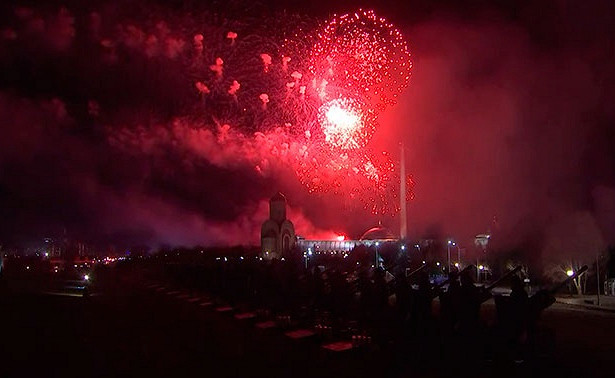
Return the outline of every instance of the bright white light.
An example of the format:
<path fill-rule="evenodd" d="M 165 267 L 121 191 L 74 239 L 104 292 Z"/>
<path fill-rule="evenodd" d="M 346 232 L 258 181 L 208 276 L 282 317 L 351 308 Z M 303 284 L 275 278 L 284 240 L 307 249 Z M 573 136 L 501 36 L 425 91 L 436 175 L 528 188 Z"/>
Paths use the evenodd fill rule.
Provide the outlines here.
<path fill-rule="evenodd" d="M 403 244 L 401 247 L 401 250 L 405 250 L 405 246 Z"/>
<path fill-rule="evenodd" d="M 568 269 L 570 270 L 567 270 L 566 275 L 570 277 L 574 275 L 574 271 L 572 269 Z"/>
<path fill-rule="evenodd" d="M 479 269 L 482 270 L 484 270 L 484 266 L 483 265 L 479 265 Z"/>
<path fill-rule="evenodd" d="M 343 235 L 338 235 L 337 238 L 338 241 L 343 241 L 345 240 L 345 236 Z"/>
<path fill-rule="evenodd" d="M 354 149 L 364 146 L 365 138 L 364 132 L 366 127 L 365 120 L 366 115 L 369 123 L 369 112 L 363 113 L 359 102 L 348 98 L 338 98 L 323 104 L 318 111 L 318 120 L 323 132 L 325 136 L 325 140 L 328 144 L 345 149 Z"/>
<path fill-rule="evenodd" d="M 83 276 L 84 280 L 88 281 L 89 279 L 89 274 L 88 276 L 87 274 Z"/>
<path fill-rule="evenodd" d="M 326 115 L 327 121 L 336 129 L 335 132 L 339 134 L 343 133 L 347 133 L 353 130 L 357 127 L 359 120 L 359 116 L 353 112 L 343 108 L 336 104 L 333 105 L 327 110 Z"/>
<path fill-rule="evenodd" d="M 455 263 L 454 266 L 458 268 L 459 267 L 459 263 Z"/>
<path fill-rule="evenodd" d="M 422 263 L 425 264 L 426 264 L 426 261 L 423 260 Z"/>
<path fill-rule="evenodd" d="M 379 246 L 379 242 L 376 242 L 375 245 L 378 246 Z"/>
<path fill-rule="evenodd" d="M 44 257 L 46 257 L 50 256 L 49 255 L 48 251 L 47 253 L 46 251 L 44 255 L 46 256 Z"/>
<path fill-rule="evenodd" d="M 437 262 L 436 265 L 439 266 L 440 266 L 440 262 Z"/>
<path fill-rule="evenodd" d="M 452 243 L 449 239 L 448 244 L 449 245 L 453 244 Z"/>
<path fill-rule="evenodd" d="M 31 268 L 28 266 L 26 266 L 26 269 L 29 270 Z"/>

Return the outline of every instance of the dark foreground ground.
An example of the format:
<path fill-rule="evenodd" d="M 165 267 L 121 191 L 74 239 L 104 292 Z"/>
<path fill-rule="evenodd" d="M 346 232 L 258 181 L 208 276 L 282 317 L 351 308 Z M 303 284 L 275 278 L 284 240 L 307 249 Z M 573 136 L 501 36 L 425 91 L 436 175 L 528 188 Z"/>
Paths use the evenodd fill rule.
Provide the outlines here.
<path fill-rule="evenodd" d="M 391 351 L 372 347 L 336 353 L 325 350 L 318 338 L 292 339 L 278 328 L 262 329 L 255 326 L 256 320 L 237 320 L 232 312 L 218 312 L 205 293 L 191 292 L 164 281 L 163 277 L 153 278 L 135 267 L 115 267 L 98 272 L 96 276 L 98 286 L 90 298 L 49 294 L 39 287 L 34 289 L 17 280 L 6 282 L 0 292 L 0 377 L 219 377 L 236 377 L 403 376 L 412 377 L 451 376 L 504 376 L 615 377 L 615 313 L 591 311 L 558 304 L 546 311 L 542 320 L 555 335 L 555 348 L 540 366 L 531 369 L 520 366 L 505 370 L 489 367 L 488 363 L 467 366 L 460 360 L 457 366 L 442 367 L 445 362 L 435 359 L 432 366 L 417 368 L 411 364 L 412 359 Z M 483 306 L 484 317 L 492 316 L 494 306 L 487 304 Z"/>

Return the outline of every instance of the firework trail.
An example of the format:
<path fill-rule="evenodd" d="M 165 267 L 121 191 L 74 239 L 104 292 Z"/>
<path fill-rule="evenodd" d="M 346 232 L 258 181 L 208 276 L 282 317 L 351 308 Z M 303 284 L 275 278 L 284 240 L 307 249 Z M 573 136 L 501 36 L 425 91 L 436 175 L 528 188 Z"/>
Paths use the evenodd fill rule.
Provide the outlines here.
<path fill-rule="evenodd" d="M 324 23 L 306 22 L 294 16 L 279 17 L 266 25 L 255 26 L 229 22 L 220 26 L 183 22 L 182 30 L 175 31 L 163 24 L 152 25 L 149 30 L 127 25 L 119 28 L 120 33 L 115 41 L 107 39 L 100 41 L 104 48 L 113 49 L 119 44 L 129 48 L 140 49 L 148 56 L 161 56 L 182 61 L 195 99 L 189 111 L 169 127 L 174 141 L 181 140 L 194 152 L 217 165 L 250 164 L 264 176 L 281 165 L 291 168 L 308 192 L 321 195 L 330 194 L 345 197 L 347 203 L 359 204 L 374 214 L 394 214 L 397 210 L 397 190 L 400 178 L 388 153 L 377 153 L 370 148 L 370 141 L 378 126 L 378 115 L 396 103 L 399 95 L 409 84 L 411 65 L 410 54 L 401 33 L 391 24 L 371 11 L 362 11 L 335 17 Z M 114 145 L 121 145 L 122 136 L 114 136 Z"/>

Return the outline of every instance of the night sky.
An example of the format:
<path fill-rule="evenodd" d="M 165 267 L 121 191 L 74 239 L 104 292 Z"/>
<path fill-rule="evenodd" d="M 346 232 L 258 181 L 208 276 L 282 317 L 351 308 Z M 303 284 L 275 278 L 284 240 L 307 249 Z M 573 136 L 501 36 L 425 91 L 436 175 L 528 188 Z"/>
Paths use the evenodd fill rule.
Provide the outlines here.
<path fill-rule="evenodd" d="M 168 245 L 259 244 L 258 233 L 267 211 L 267 199 L 279 190 L 285 192 L 298 233 L 309 237 L 326 236 L 338 231 L 354 237 L 380 220 L 396 231 L 399 217 L 371 215 L 360 207 L 342 206 L 334 195 L 308 193 L 286 166 L 273 162 L 266 172 L 259 172 L 245 149 L 222 150 L 210 134 L 197 131 L 218 126 L 213 115 L 227 105 L 203 106 L 194 85 L 195 72 L 186 59 L 195 32 L 208 36 L 233 31 L 273 44 L 296 25 L 312 26 L 336 12 L 353 12 L 361 5 L 392 21 L 408 41 L 413 61 L 412 78 L 399 103 L 383 113 L 371 147 L 399 156 L 398 141 L 404 140 L 408 169 L 416 183 L 408 211 L 410 237 L 450 236 L 467 245 L 472 236 L 490 230 L 511 248 L 538 238 L 541 251 L 565 249 L 595 250 L 615 241 L 615 11 L 613 2 L 411 1 L 392 6 L 389 2 L 314 2 L 309 7 L 297 2 L 215 2 L 210 5 L 187 2 L 66 2 L 14 2 L 0 6 L 0 244 L 17 245 L 60 234 L 64 228 L 75 237 L 92 243 Z M 241 119 L 248 135 L 250 121 Z"/>

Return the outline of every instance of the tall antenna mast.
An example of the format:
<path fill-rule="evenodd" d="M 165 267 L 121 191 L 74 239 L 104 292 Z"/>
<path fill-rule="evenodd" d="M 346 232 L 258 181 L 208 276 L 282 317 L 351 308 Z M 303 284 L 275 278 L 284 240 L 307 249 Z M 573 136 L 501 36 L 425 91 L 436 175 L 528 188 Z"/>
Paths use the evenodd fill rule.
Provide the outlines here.
<path fill-rule="evenodd" d="M 405 240 L 407 239 L 407 218 L 406 183 L 405 155 L 403 141 L 401 143 L 400 171 L 400 196 L 399 194 L 400 202 L 400 239 Z"/>

